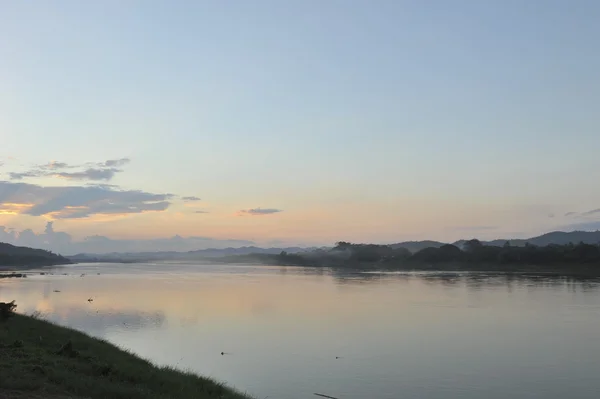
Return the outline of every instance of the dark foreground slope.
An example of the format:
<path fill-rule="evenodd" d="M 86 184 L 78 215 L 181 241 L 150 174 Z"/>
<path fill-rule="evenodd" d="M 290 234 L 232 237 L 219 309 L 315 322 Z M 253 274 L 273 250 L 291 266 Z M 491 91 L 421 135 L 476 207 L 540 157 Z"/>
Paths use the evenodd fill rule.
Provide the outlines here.
<path fill-rule="evenodd" d="M 249 398 L 211 380 L 194 375 L 156 366 L 108 343 L 88 336 L 82 333 L 23 315 L 15 315 L 7 320 L 0 322 L 0 398 L 141 398 L 249 399 Z"/>

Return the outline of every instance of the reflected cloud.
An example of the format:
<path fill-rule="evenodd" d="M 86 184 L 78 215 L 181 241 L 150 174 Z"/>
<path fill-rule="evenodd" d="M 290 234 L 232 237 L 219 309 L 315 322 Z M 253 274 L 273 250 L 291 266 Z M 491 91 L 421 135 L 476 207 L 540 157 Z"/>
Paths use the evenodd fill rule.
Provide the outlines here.
<path fill-rule="evenodd" d="M 487 306 L 502 303 L 503 293 L 518 290 L 521 294 L 541 289 L 568 292 L 597 292 L 600 287 L 600 279 L 579 279 L 542 275 L 452 272 L 364 272 L 353 270 L 317 268 L 198 265 L 168 265 L 87 266 L 71 266 L 69 276 L 32 274 L 27 280 L 1 284 L 2 297 L 16 300 L 21 312 L 39 311 L 53 321 L 103 337 L 116 327 L 124 331 L 167 328 L 167 319 L 176 321 L 173 327 L 224 328 L 243 319 L 251 329 L 268 320 L 276 320 L 290 328 L 309 327 L 319 323 L 343 323 L 349 328 L 372 318 L 385 319 L 390 305 L 410 319 L 419 319 L 422 323 L 437 322 L 418 312 L 424 307 L 456 309 Z M 483 304 L 459 293 L 487 294 L 488 302 Z M 86 302 L 91 296 L 93 303 Z M 77 277 L 87 273 L 84 278 Z"/>
<path fill-rule="evenodd" d="M 516 287 L 525 288 L 530 287 L 560 289 L 576 287 L 586 291 L 600 290 L 600 278 L 582 276 L 578 277 L 528 273 L 500 273 L 478 272 L 384 272 L 365 272 L 349 270 L 332 269 L 328 271 L 328 275 L 332 276 L 337 284 L 344 285 L 378 284 L 385 283 L 404 283 L 413 281 L 432 286 L 442 286 L 453 287 L 464 286 L 470 290 L 478 290 L 489 287 L 507 287 L 512 288 Z M 315 275 L 318 273 L 307 267 L 302 273 Z"/>
<path fill-rule="evenodd" d="M 79 330 L 84 331 L 89 334 L 100 337 L 106 336 L 108 330 L 115 328 L 130 330 L 140 330 L 161 328 L 166 323 L 166 317 L 164 313 L 160 311 L 149 312 L 141 311 L 125 311 L 113 309 L 96 310 L 79 307 L 59 308 L 53 308 L 46 302 L 40 302 L 36 307 L 36 311 L 40 312 L 47 320 Z"/>

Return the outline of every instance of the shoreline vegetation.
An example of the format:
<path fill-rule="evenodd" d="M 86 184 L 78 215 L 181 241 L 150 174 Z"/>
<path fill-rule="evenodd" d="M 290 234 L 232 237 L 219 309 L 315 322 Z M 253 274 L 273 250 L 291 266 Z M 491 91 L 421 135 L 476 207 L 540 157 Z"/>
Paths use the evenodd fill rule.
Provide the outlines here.
<path fill-rule="evenodd" d="M 536 244 L 521 240 L 498 240 L 483 242 L 476 239 L 456 241 L 453 245 L 434 241 L 417 241 L 386 245 L 339 242 L 332 248 L 316 248 L 304 249 L 295 247 L 287 249 L 251 247 L 201 250 L 185 252 L 159 252 L 92 254 L 82 254 L 66 257 L 48 251 L 0 243 L 0 271 L 15 272 L 31 269 L 77 263 L 104 263 L 183 262 L 268 265 L 273 266 L 290 266 L 378 271 L 469 271 L 510 273 L 521 272 L 547 273 L 565 275 L 600 276 L 600 232 L 554 232 L 530 239 Z M 0 275 L 0 277 L 20 277 L 16 275 Z M 569 240 L 582 239 L 576 244 Z"/>
<path fill-rule="evenodd" d="M 0 398 L 44 398 L 139 399 L 195 398 L 200 399 L 252 399 L 247 396 L 208 378 L 166 367 L 159 367 L 103 340 L 91 337 L 81 332 L 67 328 L 30 316 L 15 314 L 9 303 L 0 303 L 7 312 L 0 312 Z"/>
<path fill-rule="evenodd" d="M 7 278 L 23 278 L 27 277 L 27 274 L 23 273 L 20 273 L 12 272 L 10 273 L 0 273 L 0 279 Z"/>
<path fill-rule="evenodd" d="M 580 243 L 574 244 L 538 246 L 527 244 L 523 246 L 512 246 L 508 241 L 502 246 L 485 245 L 478 240 L 474 239 L 464 242 L 461 248 L 451 244 L 425 248 L 413 253 L 405 248 L 395 248 L 387 245 L 365 244 L 355 244 L 339 241 L 333 249 L 290 254 L 284 251 L 279 254 L 254 254 L 223 257 L 214 260 L 223 263 L 245 263 L 287 266 L 322 267 L 363 270 L 398 271 L 468 271 L 491 272 L 532 272 L 573 275 L 600 276 L 600 245 Z"/>

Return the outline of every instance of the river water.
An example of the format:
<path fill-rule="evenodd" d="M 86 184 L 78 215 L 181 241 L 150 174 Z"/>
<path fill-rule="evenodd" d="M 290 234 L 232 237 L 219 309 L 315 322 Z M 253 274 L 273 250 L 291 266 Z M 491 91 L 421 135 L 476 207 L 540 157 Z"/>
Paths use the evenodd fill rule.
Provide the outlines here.
<path fill-rule="evenodd" d="M 463 273 L 360 273 L 287 267 L 162 264 L 83 264 L 55 268 L 46 276 L 34 271 L 27 279 L 0 279 L 0 301 L 15 299 L 22 314 L 36 312 L 48 319 L 106 339 L 160 365 L 170 365 L 216 378 L 259 399 L 309 399 L 317 392 L 342 399 L 445 399 L 570 398 L 600 398 L 600 282 L 592 280 L 580 281 L 543 277 Z"/>

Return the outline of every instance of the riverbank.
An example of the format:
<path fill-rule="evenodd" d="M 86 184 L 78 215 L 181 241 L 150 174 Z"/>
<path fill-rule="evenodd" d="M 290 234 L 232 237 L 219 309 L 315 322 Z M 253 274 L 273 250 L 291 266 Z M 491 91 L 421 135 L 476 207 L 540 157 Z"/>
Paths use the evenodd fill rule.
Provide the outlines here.
<path fill-rule="evenodd" d="M 12 272 L 10 273 L 0 273 L 0 279 L 7 278 L 23 278 L 27 277 L 27 275 L 23 273 L 18 273 Z"/>
<path fill-rule="evenodd" d="M 39 269 L 48 269 L 54 267 L 74 264 L 76 262 L 62 262 L 58 263 L 26 264 L 21 265 L 17 264 L 4 265 L 0 265 L 0 273 L 5 273 L 3 274 L 17 272 L 34 270 Z"/>
<path fill-rule="evenodd" d="M 7 320 L 0 322 L 0 398 L 22 398 L 26 397 L 61 398 L 90 398 L 94 399 L 115 398 L 143 398 L 164 399 L 168 398 L 227 399 L 249 399 L 251 398 L 210 379 L 168 368 L 158 367 L 105 341 L 91 337 L 83 333 L 28 316 L 16 314 Z"/>

